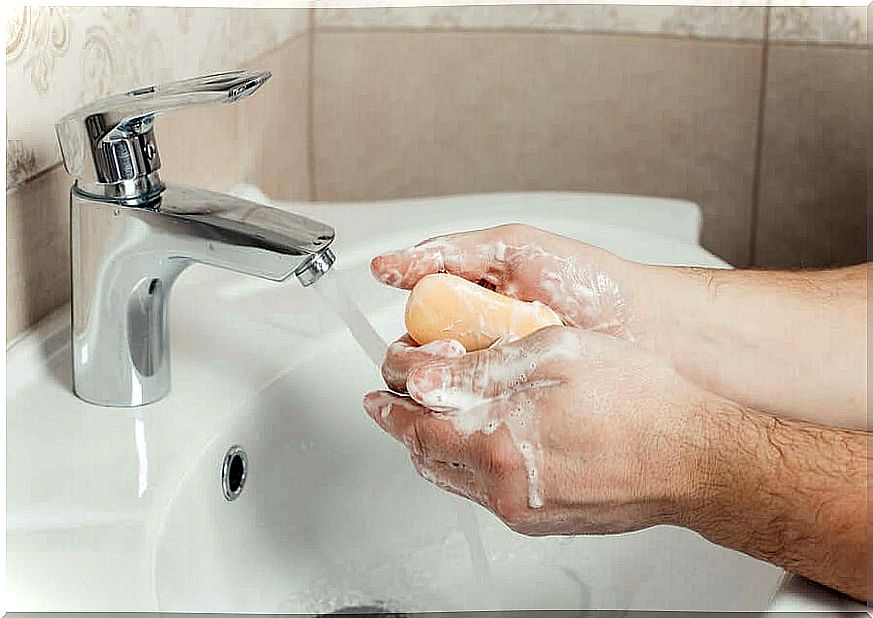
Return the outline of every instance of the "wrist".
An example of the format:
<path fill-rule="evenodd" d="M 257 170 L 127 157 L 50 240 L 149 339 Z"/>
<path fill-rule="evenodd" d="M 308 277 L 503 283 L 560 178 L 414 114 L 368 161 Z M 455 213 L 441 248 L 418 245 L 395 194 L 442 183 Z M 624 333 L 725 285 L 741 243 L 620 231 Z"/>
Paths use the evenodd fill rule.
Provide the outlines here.
<path fill-rule="evenodd" d="M 721 393 L 715 380 L 719 376 L 710 374 L 711 368 L 720 366 L 720 360 L 711 352 L 732 336 L 729 317 L 720 317 L 716 305 L 717 291 L 725 285 L 724 273 L 711 269 L 664 266 L 630 263 L 625 272 L 625 285 L 630 292 L 627 312 L 629 327 L 634 343 L 664 360 L 685 378 L 709 392 Z"/>
<path fill-rule="evenodd" d="M 673 365 L 673 356 L 670 344 L 672 335 L 679 335 L 678 329 L 682 326 L 679 317 L 687 313 L 675 305 L 684 298 L 685 291 L 681 289 L 682 278 L 673 268 L 629 262 L 625 274 L 626 286 L 629 291 L 628 316 L 628 328 L 636 345 L 656 354 Z"/>
<path fill-rule="evenodd" d="M 622 330 L 621 337 L 646 349 L 653 350 L 651 346 L 656 316 L 653 305 L 658 303 L 659 285 L 662 278 L 655 267 L 625 259 L 609 253 L 609 261 L 601 268 L 609 275 L 618 291 L 621 304 L 620 320 Z"/>
<path fill-rule="evenodd" d="M 756 450 L 748 445 L 755 441 L 748 434 L 757 431 L 757 424 L 749 417 L 752 413 L 735 403 L 709 393 L 696 405 L 686 424 L 687 431 L 680 450 L 682 489 L 677 496 L 677 524 L 695 531 L 708 538 L 720 537 L 726 524 L 732 520 L 731 511 L 743 510 L 745 497 L 751 494 L 748 489 L 760 472 L 761 462 L 755 461 Z"/>

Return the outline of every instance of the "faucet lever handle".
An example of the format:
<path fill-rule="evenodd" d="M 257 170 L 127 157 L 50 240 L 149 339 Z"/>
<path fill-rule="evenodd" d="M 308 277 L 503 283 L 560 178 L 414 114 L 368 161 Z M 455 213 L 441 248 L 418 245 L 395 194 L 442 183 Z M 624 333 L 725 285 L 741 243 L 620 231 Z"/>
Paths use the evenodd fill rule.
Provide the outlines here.
<path fill-rule="evenodd" d="M 77 179 L 80 189 L 103 197 L 127 200 L 153 194 L 163 189 L 156 172 L 161 166 L 152 129 L 155 116 L 191 106 L 235 102 L 255 92 L 272 75 L 267 71 L 245 71 L 239 70 L 212 74 L 134 89 L 127 92 L 110 96 L 82 107 L 62 117 L 56 124 L 56 132 L 67 171 Z"/>

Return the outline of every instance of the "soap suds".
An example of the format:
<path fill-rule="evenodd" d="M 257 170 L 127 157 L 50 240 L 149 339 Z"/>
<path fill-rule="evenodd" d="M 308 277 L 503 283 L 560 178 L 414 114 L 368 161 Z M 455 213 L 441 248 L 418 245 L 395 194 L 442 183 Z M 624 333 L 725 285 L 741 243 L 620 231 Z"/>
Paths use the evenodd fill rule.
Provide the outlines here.
<path fill-rule="evenodd" d="M 473 281 L 485 281 L 502 294 L 525 300 L 536 298 L 557 313 L 567 325 L 600 332 L 633 342 L 633 336 L 627 329 L 628 305 L 620 287 L 606 272 L 573 256 L 556 255 L 540 247 L 523 244 L 510 244 L 500 240 L 470 245 L 469 236 L 460 235 L 434 239 L 393 255 L 389 259 L 404 269 L 382 268 L 376 275 L 384 283 L 395 286 L 410 287 L 427 274 L 449 272 Z M 407 390 L 426 406 L 441 412 L 462 436 L 475 432 L 492 433 L 502 425 L 506 426 L 515 447 L 522 457 L 527 474 L 529 507 L 540 508 L 543 504 L 541 469 L 542 454 L 537 431 L 537 403 L 544 391 L 559 382 L 546 384 L 535 380 L 536 369 L 548 360 L 563 356 L 577 359 L 581 352 L 578 341 L 525 351 L 505 344 L 498 333 L 493 335 L 499 346 L 492 345 L 491 350 L 500 352 L 500 361 L 476 367 L 475 375 L 466 376 L 468 383 L 460 385 L 449 384 L 419 392 L 411 381 L 407 381 Z M 488 334 L 488 315 L 479 315 L 479 331 Z M 474 394 L 482 391 L 482 384 L 496 391 L 488 398 Z M 513 314 L 510 320 L 514 328 L 518 316 Z"/>
<path fill-rule="evenodd" d="M 533 372 L 544 362 L 564 358 L 579 358 L 579 346 L 568 343 L 564 345 L 553 345 L 533 350 L 516 347 L 503 348 L 476 365 L 469 373 L 452 377 L 450 367 L 437 364 L 425 368 L 428 383 L 425 389 L 419 389 L 420 374 L 414 374 L 407 383 L 407 389 L 413 397 L 424 405 L 438 412 L 451 423 L 458 435 L 465 436 L 478 432 L 488 435 L 493 433 L 501 426 L 506 426 L 510 437 L 525 466 L 528 491 L 528 505 L 535 509 L 543 506 L 541 470 L 543 457 L 538 432 L 537 418 L 538 402 L 547 389 L 560 385 L 562 381 L 554 379 L 534 379 Z M 493 392 L 489 397 L 480 393 L 486 388 Z"/>
<path fill-rule="evenodd" d="M 440 237 L 397 253 L 397 262 L 406 266 L 403 270 L 387 268 L 377 273 L 377 278 L 389 285 L 411 285 L 427 274 L 449 272 L 471 280 L 482 280 L 494 286 L 500 293 L 517 298 L 541 298 L 547 306 L 556 311 L 566 324 L 600 332 L 633 341 L 633 337 L 626 327 L 628 306 L 627 301 L 619 285 L 606 273 L 591 264 L 584 263 L 575 256 L 561 256 L 528 244 L 511 244 L 498 240 L 468 246 L 462 234 L 458 237 Z"/>

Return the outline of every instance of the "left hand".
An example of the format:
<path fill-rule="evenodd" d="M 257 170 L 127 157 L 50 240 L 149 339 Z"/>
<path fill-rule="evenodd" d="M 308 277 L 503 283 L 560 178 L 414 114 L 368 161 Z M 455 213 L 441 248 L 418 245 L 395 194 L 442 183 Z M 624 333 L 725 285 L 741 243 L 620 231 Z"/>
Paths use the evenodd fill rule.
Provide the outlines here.
<path fill-rule="evenodd" d="M 625 532 L 661 523 L 680 524 L 695 507 L 707 437 L 702 420 L 711 395 L 690 384 L 657 358 L 621 340 L 572 327 L 549 327 L 512 343 L 462 355 L 452 343 L 439 343 L 446 355 L 441 361 L 434 358 L 441 355 L 417 351 L 407 338 L 391 348 L 383 369 L 397 391 L 407 386 L 411 399 L 383 391 L 366 394 L 363 406 L 376 423 L 406 446 L 418 473 L 438 486 L 484 505 L 516 531 L 533 535 Z M 420 362 L 409 360 L 415 352 Z"/>

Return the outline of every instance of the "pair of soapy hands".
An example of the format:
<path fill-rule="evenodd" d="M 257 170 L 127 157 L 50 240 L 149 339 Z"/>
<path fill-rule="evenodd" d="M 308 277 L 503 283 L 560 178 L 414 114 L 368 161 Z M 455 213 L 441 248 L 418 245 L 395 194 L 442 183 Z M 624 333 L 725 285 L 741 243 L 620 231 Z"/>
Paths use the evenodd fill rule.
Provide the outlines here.
<path fill-rule="evenodd" d="M 390 390 L 366 394 L 364 409 L 383 429 L 405 445 L 419 474 L 442 488 L 480 503 L 518 532 L 534 535 L 626 532 L 661 523 L 680 524 L 687 509 L 694 509 L 697 461 L 703 454 L 700 418 L 710 395 L 682 378 L 667 364 L 636 344 L 632 290 L 623 288 L 621 273 L 627 262 L 605 251 L 528 226 L 512 225 L 433 239 L 408 250 L 377 256 L 370 265 L 375 278 L 388 285 L 408 289 L 428 273 L 449 272 L 525 301 L 540 301 L 555 310 L 566 325 L 546 328 L 520 339 L 468 354 L 457 340 L 441 340 L 419 347 L 407 334 L 390 346 L 381 372 Z"/>

